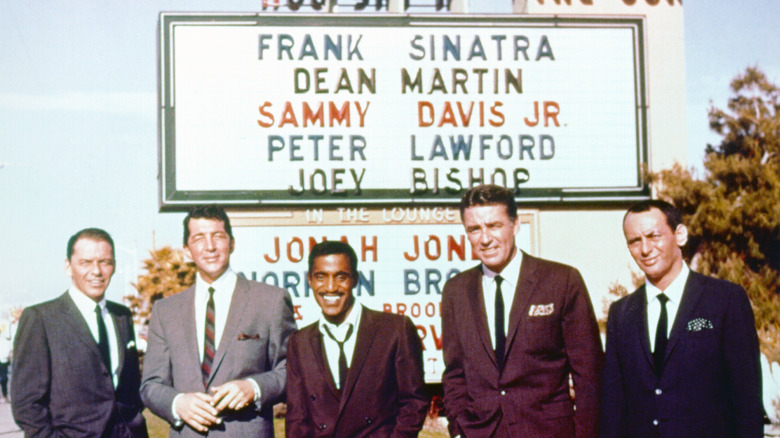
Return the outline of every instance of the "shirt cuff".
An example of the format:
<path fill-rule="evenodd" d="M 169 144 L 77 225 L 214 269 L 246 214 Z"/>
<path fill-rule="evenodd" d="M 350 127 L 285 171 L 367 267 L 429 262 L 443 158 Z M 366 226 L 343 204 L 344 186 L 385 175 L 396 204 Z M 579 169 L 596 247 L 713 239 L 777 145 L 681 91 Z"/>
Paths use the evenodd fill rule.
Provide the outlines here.
<path fill-rule="evenodd" d="M 254 389 L 254 397 L 253 402 L 258 410 L 261 408 L 260 397 L 261 399 L 261 390 L 258 383 L 253 379 L 251 378 L 244 379 L 251 383 Z"/>
<path fill-rule="evenodd" d="M 173 426 L 175 427 L 173 428 L 178 428 L 182 427 L 184 422 L 183 421 L 177 413 L 175 408 L 177 400 L 184 395 L 184 393 L 180 393 L 175 396 L 173 400 L 171 405 L 172 417 L 174 421 Z"/>

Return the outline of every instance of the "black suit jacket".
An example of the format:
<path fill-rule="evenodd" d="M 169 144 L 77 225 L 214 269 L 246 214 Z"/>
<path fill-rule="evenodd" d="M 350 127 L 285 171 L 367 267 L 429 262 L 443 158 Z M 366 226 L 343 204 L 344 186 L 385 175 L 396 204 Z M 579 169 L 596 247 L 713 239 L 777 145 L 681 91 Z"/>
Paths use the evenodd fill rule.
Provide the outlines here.
<path fill-rule="evenodd" d="M 15 421 L 24 431 L 26 436 L 45 437 L 147 437 L 145 420 L 141 414 L 143 406 L 139 395 L 140 373 L 131 313 L 126 307 L 109 301 L 106 306 L 115 324 L 120 366 L 118 387 L 114 390 L 111 374 L 104 364 L 96 343 L 82 315 L 67 292 L 57 299 L 26 308 L 21 317 L 15 339 L 12 390 L 12 408 Z"/>
<path fill-rule="evenodd" d="M 656 375 L 649 343 L 646 290 L 644 286 L 611 305 L 608 318 L 605 368 L 602 383 L 601 412 L 601 437 L 656 437 L 671 438 L 708 437 L 763 437 L 760 359 L 758 342 L 751 305 L 744 290 L 736 284 L 690 272 L 672 328 L 665 356 L 665 363 L 660 380 Z"/>
<path fill-rule="evenodd" d="M 327 364 L 318 323 L 307 326 L 290 338 L 287 360 L 287 401 L 286 434 L 290 438 L 325 437 L 416 437 L 422 427 L 429 404 L 424 388 L 422 346 L 415 327 L 407 317 L 374 311 L 363 307 L 353 356 L 343 391 L 338 391 Z"/>
<path fill-rule="evenodd" d="M 541 438 L 594 437 L 597 433 L 598 407 L 598 386 L 603 356 L 597 323 L 587 289 L 578 271 L 572 267 L 523 254 L 520 274 L 511 307 L 503 370 L 497 366 L 488 326 L 482 289 L 482 270 L 481 265 L 460 273 L 445 284 L 442 301 L 443 347 L 445 369 L 442 380 L 445 406 L 451 434 L 467 437 L 528 437 Z M 569 389 L 569 375 L 573 380 L 576 397 L 572 400 Z"/>

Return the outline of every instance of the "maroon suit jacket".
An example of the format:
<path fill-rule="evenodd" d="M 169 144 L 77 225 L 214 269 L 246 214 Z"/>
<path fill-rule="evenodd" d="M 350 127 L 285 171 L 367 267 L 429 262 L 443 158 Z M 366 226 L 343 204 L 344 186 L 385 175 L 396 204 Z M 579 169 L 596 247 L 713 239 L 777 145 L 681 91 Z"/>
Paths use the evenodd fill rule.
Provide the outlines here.
<path fill-rule="evenodd" d="M 445 367 L 443 376 L 444 404 L 452 436 L 477 437 L 532 437 L 537 438 L 596 437 L 598 424 L 598 386 L 603 354 L 596 320 L 587 290 L 578 271 L 571 267 L 523 254 L 522 266 L 510 313 L 503 371 L 497 366 L 489 332 L 481 284 L 482 268 L 478 266 L 458 274 L 445 284 L 442 302 L 443 348 Z M 570 397 L 569 384 L 570 374 L 576 391 L 576 402 Z"/>
<path fill-rule="evenodd" d="M 318 437 L 416 437 L 423 424 L 429 403 L 424 387 L 423 373 L 422 346 L 416 329 L 408 317 L 374 311 L 364 307 L 359 325 L 354 353 L 343 390 L 339 394 L 327 364 L 318 323 L 311 324 L 291 336 L 287 353 L 287 401 L 286 436 L 295 438 Z"/>

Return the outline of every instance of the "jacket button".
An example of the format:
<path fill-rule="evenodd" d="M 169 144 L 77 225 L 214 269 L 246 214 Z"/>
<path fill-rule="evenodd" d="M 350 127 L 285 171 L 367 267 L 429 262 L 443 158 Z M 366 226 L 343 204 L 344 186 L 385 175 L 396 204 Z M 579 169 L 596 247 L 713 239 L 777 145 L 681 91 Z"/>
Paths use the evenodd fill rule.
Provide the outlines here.
<path fill-rule="evenodd" d="M 652 422 L 654 426 L 658 426 L 659 422 L 657 419 L 654 419 L 653 422 Z"/>
<path fill-rule="evenodd" d="M 312 401 L 316 400 L 316 396 L 315 395 L 311 395 L 311 397 L 310 397 Z"/>
<path fill-rule="evenodd" d="M 365 417 L 365 421 L 367 424 L 371 424 L 372 423 L 372 419 L 368 417 Z"/>
<path fill-rule="evenodd" d="M 656 395 L 660 395 L 664 392 L 660 389 L 656 389 L 655 392 Z"/>
<path fill-rule="evenodd" d="M 320 430 L 325 430 L 327 426 L 326 424 L 320 424 L 319 427 Z"/>
<path fill-rule="evenodd" d="M 501 390 L 500 393 L 500 395 L 504 396 L 506 395 L 506 391 L 505 390 Z"/>

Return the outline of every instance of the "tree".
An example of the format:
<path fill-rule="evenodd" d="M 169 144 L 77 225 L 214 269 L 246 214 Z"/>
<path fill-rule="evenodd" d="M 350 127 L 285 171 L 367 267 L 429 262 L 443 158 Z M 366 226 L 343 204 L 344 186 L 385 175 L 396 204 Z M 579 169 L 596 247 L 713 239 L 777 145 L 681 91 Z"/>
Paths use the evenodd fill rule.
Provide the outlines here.
<path fill-rule="evenodd" d="M 160 249 L 150 251 L 151 258 L 144 261 L 144 268 L 148 273 L 139 276 L 137 282 L 132 285 L 137 289 L 138 294 L 125 297 L 134 315 L 135 321 L 143 326 L 150 318 L 153 305 L 157 300 L 173 295 L 182 291 L 194 284 L 196 271 L 194 263 L 187 261 L 182 251 L 167 246 Z"/>
<path fill-rule="evenodd" d="M 696 179 L 694 173 L 676 165 L 671 169 L 651 174 L 650 179 L 659 197 L 675 204 L 683 214 L 683 221 L 689 228 L 689 240 L 686 253 L 693 268 L 698 272 L 734 282 L 744 287 L 752 303 L 762 351 L 771 362 L 780 362 L 780 298 L 778 294 L 780 283 L 780 127 L 780 88 L 769 81 L 757 67 L 751 67 L 730 82 L 734 97 L 729 99 L 727 111 L 712 107 L 709 111 L 709 123 L 712 130 L 723 137 L 718 146 L 707 145 L 704 162 L 705 174 L 703 179 Z"/>

